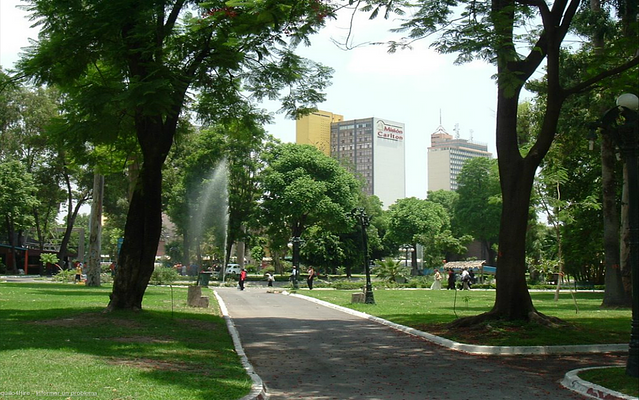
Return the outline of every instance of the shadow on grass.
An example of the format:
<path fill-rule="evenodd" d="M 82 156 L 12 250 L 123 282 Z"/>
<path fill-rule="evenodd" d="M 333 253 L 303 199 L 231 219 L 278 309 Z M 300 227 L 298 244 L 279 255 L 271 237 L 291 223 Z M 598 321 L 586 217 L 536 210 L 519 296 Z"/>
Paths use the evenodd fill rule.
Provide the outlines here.
<path fill-rule="evenodd" d="M 135 370 L 135 375 L 155 382 L 153 386 L 173 386 L 197 395 L 191 398 L 212 399 L 225 398 L 226 393 L 245 393 L 251 384 L 237 358 L 223 318 L 204 311 L 192 312 L 150 309 L 135 313 L 120 311 L 103 314 L 104 307 L 82 306 L 83 302 L 78 297 L 98 297 L 92 304 L 100 303 L 103 295 L 110 293 L 110 288 L 62 287 L 58 290 L 50 284 L 10 284 L 14 287 L 0 285 L 0 294 L 8 288 L 30 298 L 37 294 L 41 304 L 55 304 L 54 298 L 71 299 L 72 307 L 28 309 L 23 306 L 12 308 L 10 302 L 5 303 L 0 311 L 0 318 L 3 322 L 0 351 L 36 350 L 36 354 L 47 354 L 51 351 L 62 351 L 66 354 L 83 354 L 95 357 L 98 366 L 111 366 L 115 370 L 123 366 Z M 149 293 L 149 297 L 154 297 L 162 301 L 163 293 Z M 179 295 L 186 298 L 186 291 L 182 290 Z M 37 360 L 35 364 L 47 361 Z"/>

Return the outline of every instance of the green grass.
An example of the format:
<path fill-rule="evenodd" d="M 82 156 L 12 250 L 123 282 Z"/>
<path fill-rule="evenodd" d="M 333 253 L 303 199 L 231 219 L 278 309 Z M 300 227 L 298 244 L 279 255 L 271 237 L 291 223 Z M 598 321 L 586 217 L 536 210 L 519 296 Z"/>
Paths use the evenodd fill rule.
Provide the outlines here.
<path fill-rule="evenodd" d="M 579 292 L 575 294 L 578 310 L 569 292 L 561 292 L 558 302 L 554 302 L 554 292 L 532 292 L 533 303 L 538 310 L 544 314 L 560 318 L 568 323 L 560 329 L 547 327 L 535 324 L 525 324 L 494 321 L 474 330 L 450 330 L 445 326 L 459 317 L 472 316 L 490 310 L 494 303 L 495 291 L 465 291 L 395 290 L 380 290 L 374 292 L 376 305 L 350 303 L 352 291 L 322 290 L 303 290 L 299 293 L 364 312 L 407 326 L 448 338 L 460 342 L 493 345 L 527 346 L 534 345 L 556 345 L 616 343 L 628 343 L 630 336 L 631 309 L 613 310 L 600 309 L 603 293 L 593 292 Z"/>
<path fill-rule="evenodd" d="M 225 399 L 240 398 L 250 391 L 251 381 L 243 368 L 235 351 L 224 321 L 220 315 L 211 292 L 212 309 L 199 309 L 186 307 L 187 288 L 173 288 L 173 302 L 170 288 L 148 287 L 143 304 L 144 310 L 138 313 L 124 312 L 101 313 L 108 302 L 110 287 L 91 288 L 79 285 L 42 283 L 17 284 L 3 283 L 0 287 L 0 318 L 2 322 L 0 345 L 0 392 L 20 392 L 26 398 L 66 394 L 64 398 L 127 399 Z"/>
<path fill-rule="evenodd" d="M 605 368 L 588 370 L 579 373 L 579 377 L 584 380 L 591 382 L 630 396 L 639 397 L 639 379 L 630 377 L 625 374 L 625 368 L 619 367 L 615 367 L 611 368 Z"/>

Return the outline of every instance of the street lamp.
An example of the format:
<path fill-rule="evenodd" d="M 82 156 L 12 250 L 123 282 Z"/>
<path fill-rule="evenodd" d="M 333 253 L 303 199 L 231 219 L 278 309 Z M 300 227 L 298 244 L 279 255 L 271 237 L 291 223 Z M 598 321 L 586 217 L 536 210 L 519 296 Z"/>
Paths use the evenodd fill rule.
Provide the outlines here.
<path fill-rule="evenodd" d="M 366 278 L 365 297 L 365 304 L 375 304 L 370 273 L 370 266 L 368 254 L 368 249 L 366 228 L 370 225 L 370 217 L 368 216 L 363 208 L 355 208 L 350 212 L 349 216 L 355 219 L 360 226 L 362 234 L 362 249 L 364 256 L 364 262 Z"/>
<path fill-rule="evenodd" d="M 631 334 L 629 346 L 629 355 L 626 368 L 626 374 L 633 377 L 639 377 L 639 167 L 638 163 L 639 149 L 639 129 L 638 120 L 639 99 L 636 95 L 627 93 L 619 96 L 616 102 L 617 106 L 607 111 L 602 118 L 601 132 L 611 138 L 619 150 L 627 169 L 629 236 L 629 262 L 631 270 L 632 292 L 632 313 Z"/>
<path fill-rule="evenodd" d="M 408 268 L 408 256 L 410 250 L 412 256 L 413 246 L 410 244 L 405 244 L 400 248 L 404 250 L 405 250 L 405 267 Z M 411 273 L 414 266 L 412 266 L 412 257 L 411 260 Z"/>

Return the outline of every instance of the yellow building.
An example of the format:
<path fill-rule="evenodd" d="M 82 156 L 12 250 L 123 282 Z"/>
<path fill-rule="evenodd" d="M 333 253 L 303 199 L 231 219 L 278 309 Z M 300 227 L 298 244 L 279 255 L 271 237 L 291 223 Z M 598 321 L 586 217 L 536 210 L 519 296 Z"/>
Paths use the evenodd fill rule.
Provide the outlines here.
<path fill-rule="evenodd" d="M 322 151 L 326 155 L 330 156 L 331 133 L 331 123 L 344 121 L 344 116 L 319 110 L 308 115 L 301 117 L 296 122 L 296 144 L 310 144 Z"/>

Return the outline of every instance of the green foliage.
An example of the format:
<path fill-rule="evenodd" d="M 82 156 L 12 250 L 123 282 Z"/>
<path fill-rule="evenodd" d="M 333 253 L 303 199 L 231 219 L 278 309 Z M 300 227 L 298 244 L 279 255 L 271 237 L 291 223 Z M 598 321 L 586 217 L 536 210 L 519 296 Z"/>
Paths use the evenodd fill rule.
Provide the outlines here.
<path fill-rule="evenodd" d="M 339 236 L 316 226 L 308 228 L 304 244 L 301 248 L 302 263 L 316 267 L 320 270 L 329 271 L 333 266 L 342 264 L 344 259 L 344 252 L 341 241 Z"/>
<path fill-rule="evenodd" d="M 150 281 L 151 284 L 157 285 L 161 285 L 170 284 L 178 280 L 180 277 L 179 273 L 173 268 L 167 267 L 158 266 L 154 268 Z"/>
<path fill-rule="evenodd" d="M 388 214 L 389 222 L 386 239 L 396 244 L 396 248 L 405 244 L 415 245 L 420 244 L 424 246 L 424 260 L 426 268 L 438 265 L 447 252 L 463 252 L 462 240 L 467 241 L 467 238 L 455 238 L 450 229 L 450 216 L 446 209 L 440 203 L 428 200 L 423 200 L 415 198 L 406 198 L 399 200 L 389 208 Z"/>
<path fill-rule="evenodd" d="M 31 174 L 27 173 L 24 165 L 20 161 L 10 161 L 0 162 L 0 215 L 2 215 L 2 226 L 11 240 L 14 232 L 25 230 L 33 226 L 35 221 L 32 211 L 39 206 L 40 203 L 36 197 L 37 189 L 35 185 Z"/>
<path fill-rule="evenodd" d="M 59 259 L 56 254 L 50 253 L 42 253 L 40 256 L 40 261 L 44 264 L 46 265 L 48 263 L 54 265 L 59 262 Z"/>
<path fill-rule="evenodd" d="M 335 280 L 330 283 L 330 287 L 331 287 L 337 290 L 361 290 L 365 286 L 365 282 L 361 280 Z"/>
<path fill-rule="evenodd" d="M 501 191 L 497 160 L 480 157 L 468 160 L 464 165 L 457 179 L 458 185 L 457 193 L 459 194 L 455 212 L 456 224 L 461 231 L 472 236 L 483 243 L 489 254 L 494 254 L 492 247 L 498 240 L 502 207 Z M 494 263 L 494 256 L 490 255 L 489 263 Z"/>
<path fill-rule="evenodd" d="M 269 165 L 260 176 L 262 195 L 260 215 L 260 224 L 266 227 L 272 241 L 274 237 L 287 242 L 290 237 L 300 237 L 308 227 L 316 225 L 330 232 L 344 231 L 347 226 L 347 214 L 356 204 L 360 183 L 334 159 L 330 158 L 314 147 L 308 145 L 282 144 L 273 147 L 266 156 Z"/>
<path fill-rule="evenodd" d="M 407 280 L 410 276 L 410 267 L 405 266 L 401 261 L 395 261 L 390 258 L 386 259 L 378 262 L 373 269 L 373 271 L 377 277 L 382 279 L 391 283 L 397 283 L 401 280 L 403 281 Z"/>
<path fill-rule="evenodd" d="M 0 274 L 5 274 L 7 272 L 7 268 L 2 261 L 1 259 L 0 262 Z"/>
<path fill-rule="evenodd" d="M 261 270 L 262 273 L 264 274 L 271 273 L 269 274 L 274 274 L 275 272 L 275 267 L 270 265 Z"/>
<path fill-rule="evenodd" d="M 56 274 L 53 277 L 54 280 L 58 282 L 74 282 L 75 278 L 75 270 L 71 269 L 67 269 L 69 270 L 61 270 Z"/>

